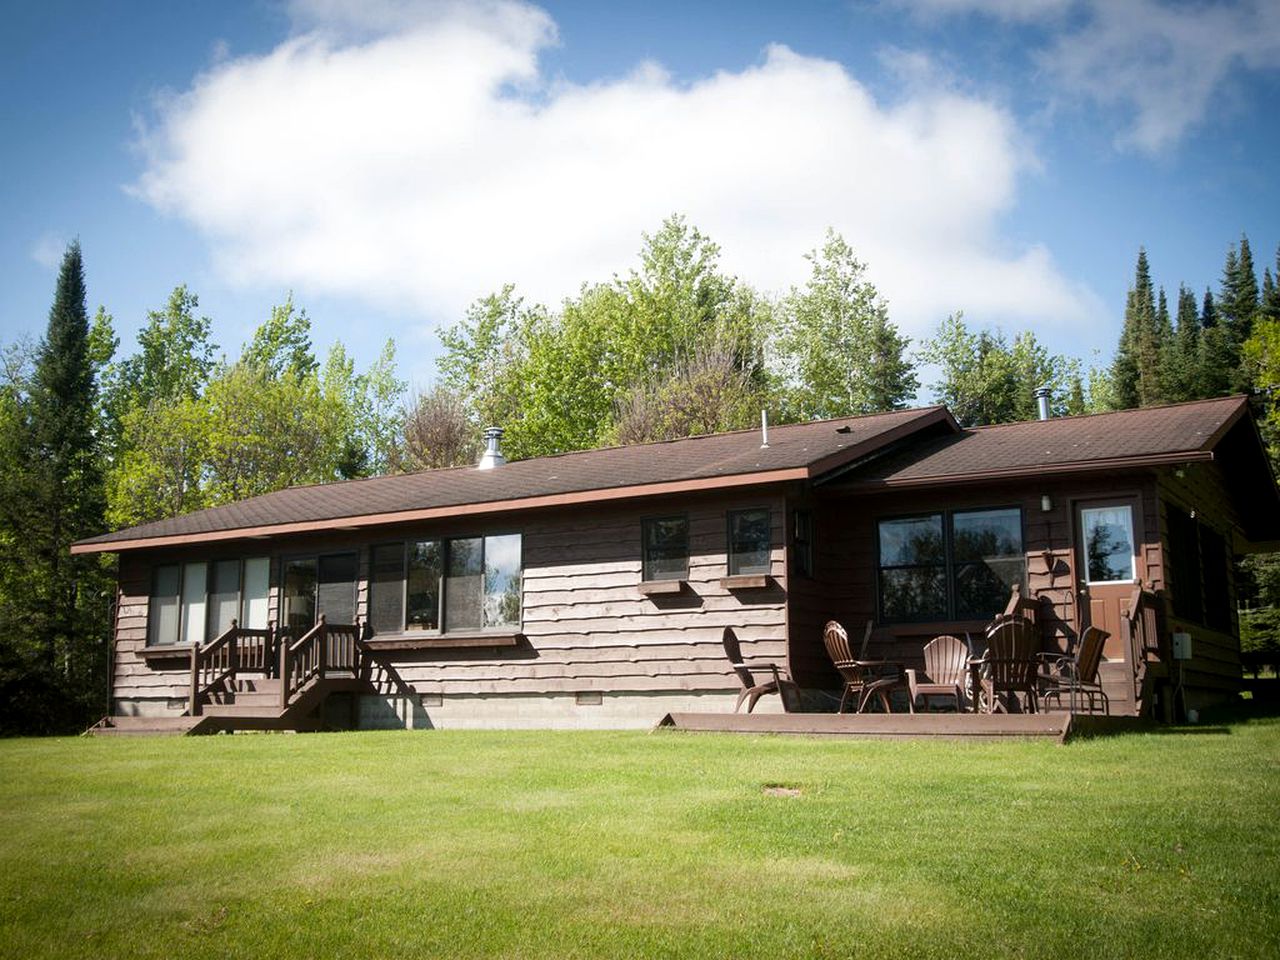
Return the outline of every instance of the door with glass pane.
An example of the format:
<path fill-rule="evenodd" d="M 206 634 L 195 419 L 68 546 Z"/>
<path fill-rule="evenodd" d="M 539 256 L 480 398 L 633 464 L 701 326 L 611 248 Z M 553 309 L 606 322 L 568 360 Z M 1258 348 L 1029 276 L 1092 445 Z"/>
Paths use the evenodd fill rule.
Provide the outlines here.
<path fill-rule="evenodd" d="M 1103 647 L 1106 659 L 1124 659 L 1125 646 L 1121 623 L 1123 606 L 1131 599 L 1137 579 L 1142 575 L 1135 534 L 1137 513 L 1135 500 L 1127 500 L 1088 501 L 1077 504 L 1076 515 L 1079 607 L 1082 621 L 1081 626 L 1095 625 L 1111 634 Z"/>

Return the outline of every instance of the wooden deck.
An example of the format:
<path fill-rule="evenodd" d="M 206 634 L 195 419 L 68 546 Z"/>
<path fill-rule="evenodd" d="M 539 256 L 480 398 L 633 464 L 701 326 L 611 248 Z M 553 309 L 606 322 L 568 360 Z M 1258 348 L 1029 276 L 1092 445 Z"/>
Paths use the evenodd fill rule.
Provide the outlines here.
<path fill-rule="evenodd" d="M 871 739 L 945 738 L 986 740 L 1016 738 L 1052 738 L 1062 742 L 1076 736 L 1118 732 L 1140 728 L 1144 724 L 1135 718 L 1098 716 L 1073 718 L 1066 712 L 1033 714 L 851 714 L 801 713 L 779 714 L 691 713 L 668 714 L 658 723 L 657 727 L 697 732 L 823 736 Z"/>

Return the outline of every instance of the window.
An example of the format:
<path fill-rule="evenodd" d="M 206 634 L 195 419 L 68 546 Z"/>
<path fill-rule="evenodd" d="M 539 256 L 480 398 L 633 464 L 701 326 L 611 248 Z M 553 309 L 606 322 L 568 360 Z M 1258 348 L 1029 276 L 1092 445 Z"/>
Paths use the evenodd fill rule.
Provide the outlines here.
<path fill-rule="evenodd" d="M 1200 525 L 1201 556 L 1204 592 L 1205 626 L 1228 633 L 1232 630 L 1232 608 L 1228 570 L 1229 558 L 1225 539 L 1209 527 Z"/>
<path fill-rule="evenodd" d="M 794 515 L 793 526 L 794 567 L 797 574 L 807 577 L 813 577 L 812 514 L 805 510 L 797 510 Z"/>
<path fill-rule="evenodd" d="M 688 518 L 683 516 L 643 520 L 642 526 L 642 577 L 643 581 L 684 580 L 688 577 L 689 537 Z"/>
<path fill-rule="evenodd" d="M 728 512 L 727 516 L 728 526 L 728 572 L 729 576 L 769 574 L 770 570 L 770 558 L 772 538 L 770 511 L 766 508 Z"/>
<path fill-rule="evenodd" d="M 355 619 L 356 584 L 358 568 L 358 558 L 355 552 L 292 558 L 285 561 L 282 594 L 283 623 L 292 637 L 298 638 L 313 627 L 322 614 L 328 622 L 338 624 L 353 624 Z"/>
<path fill-rule="evenodd" d="M 1087 579 L 1090 583 L 1131 581 L 1135 579 L 1134 568 L 1134 542 L 1132 528 L 1132 509 L 1127 506 L 1084 508 L 1080 512 L 1084 538 L 1087 569 Z"/>
<path fill-rule="evenodd" d="M 210 562 L 199 561 L 158 566 L 154 569 L 152 590 L 149 600 L 148 645 L 189 644 L 209 641 L 224 633 L 235 619 L 245 626 L 261 629 L 267 626 L 266 602 L 269 574 L 269 559 L 265 558 L 229 559 Z"/>
<path fill-rule="evenodd" d="M 1171 504 L 1167 506 L 1168 563 L 1172 593 L 1172 607 L 1175 616 L 1196 622 L 1204 622 L 1204 608 L 1202 591 L 1199 536 L 1196 522 L 1189 514 Z"/>
<path fill-rule="evenodd" d="M 1003 608 L 1013 585 L 1025 581 L 1021 510 L 1014 508 L 989 508 L 888 519 L 879 522 L 879 590 L 881 618 L 888 622 L 916 622 L 950 619 L 987 619 Z"/>
<path fill-rule="evenodd" d="M 519 534 L 493 536 L 426 540 L 375 546 L 370 589 L 370 621 L 374 633 L 425 632 L 452 632 L 519 627 L 522 611 L 522 540 Z"/>
<path fill-rule="evenodd" d="M 1225 538 L 1178 507 L 1168 503 L 1166 511 L 1168 554 L 1166 561 L 1172 592 L 1172 611 L 1177 618 L 1203 624 L 1212 629 L 1229 632 L 1233 629 L 1232 602 L 1228 569 L 1231 562 Z"/>

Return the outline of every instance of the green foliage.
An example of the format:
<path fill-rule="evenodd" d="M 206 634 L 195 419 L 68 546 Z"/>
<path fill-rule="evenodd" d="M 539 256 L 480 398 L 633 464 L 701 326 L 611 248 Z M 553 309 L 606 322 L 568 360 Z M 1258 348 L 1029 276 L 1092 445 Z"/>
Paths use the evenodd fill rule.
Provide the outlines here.
<path fill-rule="evenodd" d="M 504 426 L 504 451 L 514 459 L 592 447 L 617 441 L 616 415 L 637 392 L 664 381 L 674 384 L 673 374 L 712 343 L 727 344 L 737 367 L 756 385 L 764 385 L 763 345 L 771 315 L 768 304 L 751 290 L 719 271 L 719 247 L 677 215 L 666 220 L 656 235 L 645 235 L 638 268 L 607 283 L 584 285 L 577 297 L 566 300 L 557 314 L 540 307 L 527 307 L 510 286 L 473 304 L 463 322 L 442 334 L 441 383 L 466 403 L 469 420 L 477 432 L 485 425 Z"/>
<path fill-rule="evenodd" d="M 842 237 L 829 229 L 822 249 L 805 254 L 811 265 L 811 275 L 803 289 L 793 289 L 783 303 L 775 347 L 784 380 L 784 404 L 794 419 L 823 419 L 897 409 L 913 396 L 919 384 L 906 352 L 909 342 L 889 320 L 887 305 L 865 276 L 866 269 Z"/>
<path fill-rule="evenodd" d="M 111 589 L 102 564 L 97 557 L 69 556 L 72 541 L 104 532 L 105 495 L 97 435 L 98 398 L 93 366 L 103 356 L 105 337 L 91 339 L 81 250 L 74 242 L 64 255 L 46 333 L 30 365 L 15 359 L 0 390 L 0 476 L 5 494 L 0 500 L 0 723 L 0 731 L 73 729 L 105 706 L 103 675 Z"/>
<path fill-rule="evenodd" d="M 1145 249 L 1140 247 L 1136 266 L 1134 286 L 1128 292 L 1124 322 L 1112 371 L 1112 401 L 1118 409 L 1152 405 L 1165 402 L 1165 381 L 1161 361 L 1168 348 L 1170 329 L 1167 306 L 1161 289 L 1158 303 L 1150 275 L 1149 265 Z"/>
<path fill-rule="evenodd" d="M 1035 419 L 1039 414 L 1035 391 L 1041 386 L 1050 388 L 1050 410 L 1056 416 L 1088 412 L 1090 407 L 1078 361 L 1050 353 L 1029 330 L 1018 334 L 1010 344 L 1002 331 L 971 330 L 959 311 L 941 322 L 935 335 L 921 346 L 920 361 L 938 368 L 938 378 L 929 386 L 936 401 L 945 404 L 962 425 L 971 426 Z"/>

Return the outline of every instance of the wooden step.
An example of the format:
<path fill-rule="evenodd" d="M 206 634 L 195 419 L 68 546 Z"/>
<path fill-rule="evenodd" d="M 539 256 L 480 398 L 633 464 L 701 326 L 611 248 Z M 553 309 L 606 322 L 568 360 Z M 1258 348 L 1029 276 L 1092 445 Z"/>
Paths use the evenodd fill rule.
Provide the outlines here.
<path fill-rule="evenodd" d="M 283 712 L 279 706 L 278 701 L 273 701 L 269 703 L 246 703 L 238 701 L 234 703 L 219 703 L 205 705 L 202 709 L 202 715 L 206 717 L 231 718 L 273 719 L 280 717 Z"/>
<path fill-rule="evenodd" d="M 240 678 L 237 683 L 237 694 L 254 693 L 272 694 L 278 697 L 281 686 L 280 680 L 272 678 Z"/>
<path fill-rule="evenodd" d="M 86 733 L 95 736 L 164 735 L 184 735 L 201 722 L 199 717 L 182 716 L 174 717 L 119 716 L 111 717 L 89 729 Z"/>

